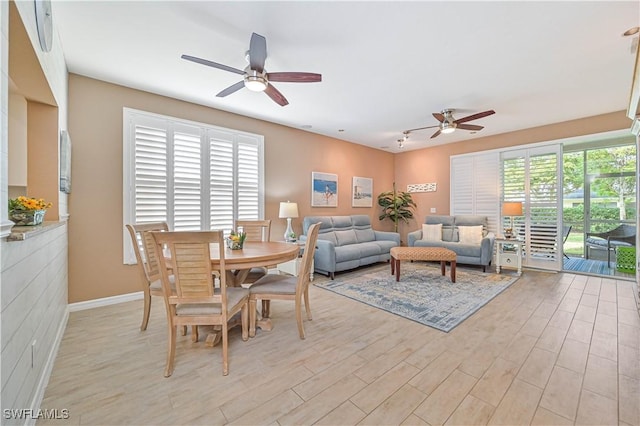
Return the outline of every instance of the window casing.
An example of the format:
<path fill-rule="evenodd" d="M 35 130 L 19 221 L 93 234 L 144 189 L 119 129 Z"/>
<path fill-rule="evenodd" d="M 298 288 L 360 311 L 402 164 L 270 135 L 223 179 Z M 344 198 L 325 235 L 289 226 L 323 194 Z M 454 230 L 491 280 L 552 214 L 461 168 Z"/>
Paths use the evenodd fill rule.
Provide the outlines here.
<path fill-rule="evenodd" d="M 124 112 L 123 159 L 123 214 L 124 224 L 166 221 L 172 230 L 199 230 L 220 229 L 228 233 L 232 228 L 235 219 L 262 219 L 264 215 L 264 140 L 263 136 L 238 131 L 125 108 Z M 128 235 L 124 234 L 124 263 L 136 263 Z"/>

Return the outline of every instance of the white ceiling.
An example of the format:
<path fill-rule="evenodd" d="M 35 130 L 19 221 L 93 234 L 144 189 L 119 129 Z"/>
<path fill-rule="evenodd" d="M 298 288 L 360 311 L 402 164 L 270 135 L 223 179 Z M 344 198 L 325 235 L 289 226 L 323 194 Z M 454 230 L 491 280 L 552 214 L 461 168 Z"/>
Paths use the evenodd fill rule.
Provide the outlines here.
<path fill-rule="evenodd" d="M 455 119 L 493 108 L 497 114 L 469 123 L 483 125 L 485 129 L 475 134 L 462 130 L 430 139 L 436 128 L 413 133 L 404 146 L 406 151 L 627 109 L 634 62 L 632 46 L 637 37 L 622 37 L 623 31 L 640 24 L 640 1 L 499 2 L 421 2 L 261 1 L 257 2 L 111 1 L 53 1 L 53 16 L 70 72 L 296 128 L 312 126 L 309 131 L 398 153 L 397 141 L 407 129 L 438 124 L 430 113 L 456 107 Z M 241 76 L 180 59 L 184 53 L 242 69 L 246 66 L 244 55 L 253 31 L 266 37 L 268 53 L 266 68 L 269 72 L 298 71 L 322 73 L 322 83 L 275 83 L 291 104 L 282 108 L 263 94 L 243 89 L 225 98 L 216 98 L 214 94 L 241 80 Z"/>

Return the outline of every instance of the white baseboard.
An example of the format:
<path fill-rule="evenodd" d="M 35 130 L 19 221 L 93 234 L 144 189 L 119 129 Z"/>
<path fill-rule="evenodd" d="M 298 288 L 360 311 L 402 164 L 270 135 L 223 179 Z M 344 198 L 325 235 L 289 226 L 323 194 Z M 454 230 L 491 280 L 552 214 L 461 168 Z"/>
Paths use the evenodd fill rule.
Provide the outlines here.
<path fill-rule="evenodd" d="M 41 406 L 45 391 L 48 384 L 62 339 L 64 335 L 69 316 L 69 310 L 67 306 L 63 318 L 58 327 L 53 344 L 48 356 L 41 376 L 38 383 L 31 405 L 32 412 L 37 413 Z M 34 416 L 26 418 L 25 426 L 35 426 L 37 418 Z"/>
<path fill-rule="evenodd" d="M 141 291 L 137 292 L 131 293 L 126 294 L 103 298 L 91 300 L 69 304 L 69 312 L 73 312 L 78 311 L 116 304 L 142 299 L 145 294 Z"/>

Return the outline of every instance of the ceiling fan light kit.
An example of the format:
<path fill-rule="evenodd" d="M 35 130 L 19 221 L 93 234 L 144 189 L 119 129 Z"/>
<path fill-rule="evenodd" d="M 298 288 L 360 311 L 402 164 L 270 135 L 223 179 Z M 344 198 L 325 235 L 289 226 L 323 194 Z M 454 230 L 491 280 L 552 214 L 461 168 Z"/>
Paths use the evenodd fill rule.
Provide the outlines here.
<path fill-rule="evenodd" d="M 268 82 L 264 74 L 250 69 L 248 66 L 244 78 L 244 85 L 248 90 L 256 92 L 261 92 L 266 90 Z"/>
<path fill-rule="evenodd" d="M 439 113 L 434 113 L 432 114 L 440 124 L 437 125 L 424 127 L 407 130 L 403 132 L 407 137 L 412 132 L 436 127 L 439 129 L 430 138 L 434 138 L 442 134 L 450 134 L 454 132 L 458 129 L 467 130 L 475 132 L 482 130 L 484 127 L 479 125 L 465 124 L 466 122 L 482 118 L 496 113 L 494 110 L 489 110 L 478 113 L 459 119 L 454 119 L 453 115 L 454 109 L 444 109 Z"/>
<path fill-rule="evenodd" d="M 181 55 L 182 59 L 230 72 L 237 74 L 243 75 L 243 80 L 232 85 L 224 89 L 215 96 L 220 97 L 225 97 L 239 90 L 244 87 L 251 91 L 258 92 L 264 92 L 275 102 L 281 106 L 286 106 L 289 102 L 269 81 L 299 83 L 321 82 L 322 78 L 321 74 L 302 72 L 287 72 L 267 73 L 264 67 L 267 56 L 266 42 L 266 38 L 254 32 L 251 37 L 249 50 L 245 53 L 245 57 L 250 64 L 243 70 L 204 59 L 188 55 Z"/>

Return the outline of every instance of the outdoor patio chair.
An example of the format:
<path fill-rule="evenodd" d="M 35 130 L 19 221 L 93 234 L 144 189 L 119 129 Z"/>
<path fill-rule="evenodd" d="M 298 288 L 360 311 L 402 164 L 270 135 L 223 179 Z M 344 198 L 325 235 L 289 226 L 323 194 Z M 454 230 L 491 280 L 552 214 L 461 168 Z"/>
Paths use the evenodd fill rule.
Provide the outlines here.
<path fill-rule="evenodd" d="M 626 247 L 635 246 L 636 234 L 636 227 L 631 225 L 622 224 L 610 231 L 599 233 L 586 233 L 586 245 L 585 258 L 589 260 L 590 249 L 603 250 L 607 250 L 607 264 L 610 268 L 610 259 L 611 251 L 615 251 L 617 247 Z"/>
<path fill-rule="evenodd" d="M 569 257 L 564 251 L 564 246 L 567 240 L 569 235 L 572 228 L 572 225 L 563 225 L 563 254 L 568 260 L 569 258 Z"/>

